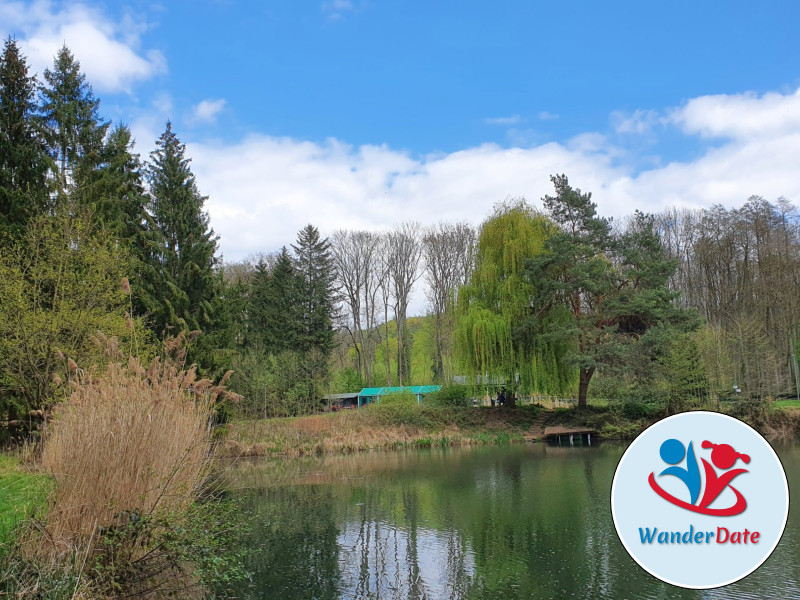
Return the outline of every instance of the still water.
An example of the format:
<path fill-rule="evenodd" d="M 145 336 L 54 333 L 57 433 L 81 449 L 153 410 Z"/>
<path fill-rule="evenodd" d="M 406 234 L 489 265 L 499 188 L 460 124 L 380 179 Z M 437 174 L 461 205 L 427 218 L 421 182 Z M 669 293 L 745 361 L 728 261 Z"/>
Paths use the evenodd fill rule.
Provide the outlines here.
<path fill-rule="evenodd" d="M 615 534 L 609 508 L 610 489 L 615 467 L 625 448 L 619 445 L 569 449 L 538 444 L 514 447 L 383 453 L 304 460 L 247 462 L 235 466 L 231 491 L 242 497 L 250 532 L 247 545 L 258 550 L 250 566 L 254 578 L 241 592 L 253 599 L 360 599 L 609 598 L 747 599 L 752 598 L 800 598 L 800 516 L 791 509 L 785 534 L 772 556 L 754 573 L 736 584 L 710 591 L 683 590 L 661 582 L 644 572 L 627 554 Z M 800 446 L 776 447 L 786 469 L 791 491 L 800 484 Z"/>

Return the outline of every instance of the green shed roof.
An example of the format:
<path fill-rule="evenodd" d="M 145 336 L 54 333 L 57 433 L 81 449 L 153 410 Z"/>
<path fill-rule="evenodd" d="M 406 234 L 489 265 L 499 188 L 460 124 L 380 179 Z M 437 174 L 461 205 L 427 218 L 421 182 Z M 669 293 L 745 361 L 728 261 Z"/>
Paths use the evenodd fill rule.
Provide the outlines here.
<path fill-rule="evenodd" d="M 414 394 L 424 394 L 434 392 L 442 388 L 438 385 L 420 385 L 418 386 L 388 387 L 373 387 L 363 388 L 358 395 L 361 397 L 370 396 L 368 397 L 386 395 L 391 393 L 410 392 Z"/>

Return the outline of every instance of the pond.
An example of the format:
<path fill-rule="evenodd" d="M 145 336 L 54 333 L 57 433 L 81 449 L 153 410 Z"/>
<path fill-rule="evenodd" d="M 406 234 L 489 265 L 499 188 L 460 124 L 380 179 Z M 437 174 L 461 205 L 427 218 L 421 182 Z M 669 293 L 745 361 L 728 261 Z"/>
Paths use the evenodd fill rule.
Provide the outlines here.
<path fill-rule="evenodd" d="M 248 523 L 247 546 L 258 549 L 250 566 L 254 579 L 241 590 L 244 597 L 257 599 L 412 598 L 417 599 L 554 598 L 687 598 L 800 598 L 800 516 L 791 511 L 786 531 L 776 551 L 758 570 L 740 582 L 716 590 L 696 591 L 672 587 L 648 575 L 626 554 L 615 533 L 608 506 L 614 469 L 625 447 L 606 444 L 595 447 L 556 447 L 537 444 L 502 448 L 450 449 L 342 456 L 302 460 L 243 462 L 233 468 L 231 492 L 242 497 Z M 796 489 L 800 479 L 800 446 L 776 447 L 786 468 L 790 489 Z"/>

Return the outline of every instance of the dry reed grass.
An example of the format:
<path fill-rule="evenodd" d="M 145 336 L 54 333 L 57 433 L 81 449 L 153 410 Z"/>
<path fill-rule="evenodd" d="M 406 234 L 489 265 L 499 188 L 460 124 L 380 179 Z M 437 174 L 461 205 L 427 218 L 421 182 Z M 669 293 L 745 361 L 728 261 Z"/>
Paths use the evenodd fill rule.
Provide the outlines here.
<path fill-rule="evenodd" d="M 132 358 L 126 363 L 110 361 L 103 372 L 73 378 L 70 398 L 56 408 L 45 437 L 41 461 L 43 469 L 54 477 L 56 485 L 42 531 L 29 546 L 38 555 L 44 554 L 53 558 L 69 555 L 80 548 L 90 549 L 103 530 L 118 523 L 122 515 L 152 515 L 183 510 L 194 499 L 207 473 L 211 441 L 210 423 L 215 401 L 226 390 L 206 379 L 198 379 L 194 366 L 186 369 L 182 364 L 182 339 L 170 341 L 166 347 L 172 358 L 156 359 L 146 368 Z"/>

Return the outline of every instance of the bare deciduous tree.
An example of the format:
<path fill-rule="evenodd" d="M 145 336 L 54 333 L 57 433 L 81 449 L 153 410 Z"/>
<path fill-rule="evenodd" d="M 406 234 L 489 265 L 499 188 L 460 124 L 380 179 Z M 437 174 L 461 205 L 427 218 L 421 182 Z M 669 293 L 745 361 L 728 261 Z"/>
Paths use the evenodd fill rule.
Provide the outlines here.
<path fill-rule="evenodd" d="M 394 309 L 397 328 L 397 363 L 398 385 L 404 385 L 410 379 L 410 358 L 407 345 L 406 319 L 409 299 L 413 287 L 421 273 L 419 265 L 422 254 L 421 231 L 420 223 L 415 222 L 406 222 L 397 226 L 388 234 L 387 241 L 388 274 L 395 302 Z"/>
<path fill-rule="evenodd" d="M 734 383 L 754 398 L 799 391 L 796 352 L 800 331 L 800 225 L 793 205 L 782 198 L 774 204 L 754 195 L 739 209 L 727 209 L 719 205 L 705 210 L 672 209 L 660 214 L 658 220 L 662 242 L 670 256 L 680 262 L 672 283 L 673 288 L 680 291 L 684 305 L 696 308 L 706 319 L 712 331 L 706 337 L 711 341 L 706 358 L 711 380 L 729 393 Z"/>
<path fill-rule="evenodd" d="M 378 234 L 365 231 L 348 231 L 340 230 L 334 234 L 331 243 L 331 257 L 333 262 L 340 301 L 344 308 L 342 325 L 348 332 L 356 355 L 357 371 L 360 378 L 367 385 L 372 384 L 375 352 L 377 344 L 377 297 L 381 279 L 380 238 Z"/>
<path fill-rule="evenodd" d="M 434 377 L 436 381 L 448 382 L 452 376 L 451 369 L 452 350 L 451 345 L 454 323 L 453 309 L 459 285 L 464 284 L 468 279 L 471 271 L 476 235 L 474 229 L 466 222 L 448 223 L 441 222 L 428 228 L 423 239 L 423 251 L 425 262 L 425 278 L 428 285 L 426 292 L 434 319 Z"/>

